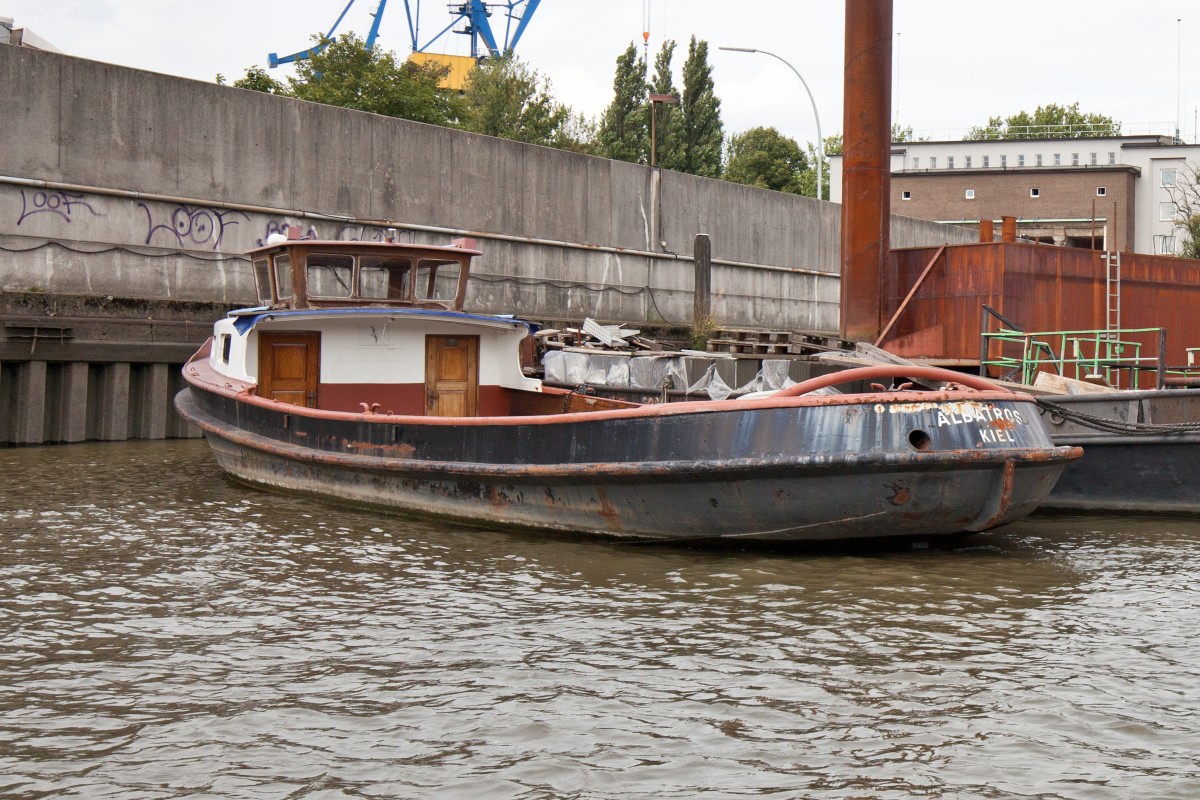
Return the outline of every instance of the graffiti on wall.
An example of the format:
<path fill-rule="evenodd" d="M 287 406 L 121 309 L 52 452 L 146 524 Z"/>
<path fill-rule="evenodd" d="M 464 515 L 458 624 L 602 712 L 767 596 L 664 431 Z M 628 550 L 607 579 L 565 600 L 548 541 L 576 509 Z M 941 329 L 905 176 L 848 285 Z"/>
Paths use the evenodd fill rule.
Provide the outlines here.
<path fill-rule="evenodd" d="M 270 237 L 277 234 L 286 238 L 289 238 L 289 231 L 293 226 L 285 220 L 268 220 L 265 230 L 264 235 L 256 241 L 256 246 L 261 247 L 265 246 Z M 321 238 L 314 226 L 310 226 L 300 237 L 290 237 L 291 238 L 298 238 L 302 240 L 313 240 Z"/>
<path fill-rule="evenodd" d="M 28 192 L 24 189 L 20 192 L 22 203 L 22 209 L 17 221 L 18 226 L 31 217 L 41 214 L 50 214 L 60 218 L 69 224 L 73 222 L 77 213 L 84 209 L 96 216 L 102 216 L 84 197 L 82 193 L 62 191 L 39 191 Z"/>
<path fill-rule="evenodd" d="M 247 239 L 263 217 L 238 210 L 212 208 L 207 206 L 97 196 L 62 190 L 43 190 L 21 189 L 17 226 L 40 214 L 48 222 L 66 226 L 90 218 L 106 218 L 105 227 L 132 228 L 124 233 L 87 231 L 85 238 L 116 236 L 131 242 L 138 241 L 146 245 L 194 250 L 199 249 L 218 251 L 224 246 L 243 250 Z M 261 237 L 254 240 L 254 246 L 263 247 L 272 235 L 310 240 L 328 238 L 344 241 L 380 242 L 397 238 L 396 229 L 369 225 L 325 222 L 308 224 L 305 229 L 285 218 L 266 219 Z M 239 234 L 234 235 L 234 227 L 240 225 Z M 144 221 L 144 229 L 137 224 L 139 219 Z M 318 223 L 325 229 L 319 232 Z"/>
<path fill-rule="evenodd" d="M 157 215 L 146 203 L 137 203 L 147 217 L 147 232 L 144 244 L 151 245 L 156 236 L 161 234 L 160 239 L 167 239 L 169 244 L 179 247 L 198 245 L 214 250 L 219 248 L 227 228 L 238 224 L 238 217 L 249 219 L 248 215 L 240 211 L 222 210 L 178 204 L 166 214 L 160 211 Z"/>

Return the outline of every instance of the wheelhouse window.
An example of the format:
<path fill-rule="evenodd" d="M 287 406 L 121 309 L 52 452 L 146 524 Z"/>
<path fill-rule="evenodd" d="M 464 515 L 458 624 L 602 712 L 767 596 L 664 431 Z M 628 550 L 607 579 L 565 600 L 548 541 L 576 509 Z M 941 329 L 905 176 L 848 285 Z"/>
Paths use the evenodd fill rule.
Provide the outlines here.
<path fill-rule="evenodd" d="M 229 364 L 231 358 L 232 338 L 230 334 L 222 334 L 220 337 L 220 361 L 224 364 Z"/>
<path fill-rule="evenodd" d="M 258 302 L 263 305 L 269 305 L 272 300 L 272 296 L 270 270 L 270 264 L 269 260 L 265 258 L 253 260 L 253 273 Z"/>
<path fill-rule="evenodd" d="M 334 299 L 342 299 L 351 298 L 353 291 L 353 257 L 349 255 L 320 253 L 311 253 L 306 256 L 306 270 L 307 292 L 310 297 Z"/>
<path fill-rule="evenodd" d="M 443 302 L 453 301 L 457 295 L 459 279 L 461 272 L 461 264 L 456 261 L 439 261 L 423 259 L 418 262 L 414 281 L 415 295 L 418 300 L 431 300 Z"/>
<path fill-rule="evenodd" d="M 407 259 L 399 259 L 376 256 L 362 256 L 360 260 L 359 285 L 359 296 L 364 299 L 387 300 L 411 300 L 411 262 Z"/>
<path fill-rule="evenodd" d="M 274 272 L 277 297 L 280 301 L 291 299 L 293 293 L 292 288 L 292 280 L 290 258 L 287 254 L 279 254 L 274 256 Z"/>

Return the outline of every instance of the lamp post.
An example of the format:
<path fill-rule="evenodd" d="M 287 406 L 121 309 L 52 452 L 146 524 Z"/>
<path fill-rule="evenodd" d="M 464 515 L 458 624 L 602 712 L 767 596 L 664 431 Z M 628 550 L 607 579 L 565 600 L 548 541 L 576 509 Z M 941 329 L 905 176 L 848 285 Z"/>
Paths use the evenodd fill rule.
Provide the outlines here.
<path fill-rule="evenodd" d="M 803 85 L 812 105 L 814 116 L 816 120 L 817 134 L 817 182 L 816 199 L 822 199 L 823 151 L 823 142 L 819 117 L 816 104 L 808 84 L 792 64 L 775 53 L 755 48 L 731 47 L 718 47 L 719 50 L 736 52 L 753 53 L 759 53 L 770 56 L 778 60 L 791 69 Z"/>

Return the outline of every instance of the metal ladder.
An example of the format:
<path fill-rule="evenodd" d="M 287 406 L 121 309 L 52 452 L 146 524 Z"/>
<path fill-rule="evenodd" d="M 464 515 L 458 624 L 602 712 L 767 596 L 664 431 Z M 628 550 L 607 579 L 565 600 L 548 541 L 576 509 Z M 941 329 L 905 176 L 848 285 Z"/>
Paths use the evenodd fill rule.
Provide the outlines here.
<path fill-rule="evenodd" d="M 1121 266 L 1120 253 L 1115 251 L 1104 251 L 1103 255 L 1106 271 L 1106 295 L 1107 301 L 1106 332 L 1111 340 L 1118 335 L 1115 332 L 1120 330 L 1121 282 Z"/>

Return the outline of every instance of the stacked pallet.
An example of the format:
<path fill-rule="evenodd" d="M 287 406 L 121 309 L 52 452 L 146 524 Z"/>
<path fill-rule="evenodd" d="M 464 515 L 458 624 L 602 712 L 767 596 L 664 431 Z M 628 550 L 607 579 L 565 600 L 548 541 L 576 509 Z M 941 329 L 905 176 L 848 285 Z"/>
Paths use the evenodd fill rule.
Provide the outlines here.
<path fill-rule="evenodd" d="M 843 349 L 845 344 L 835 336 L 823 333 L 740 329 L 718 329 L 708 341 L 706 348 L 708 352 L 748 355 L 805 355 Z"/>

